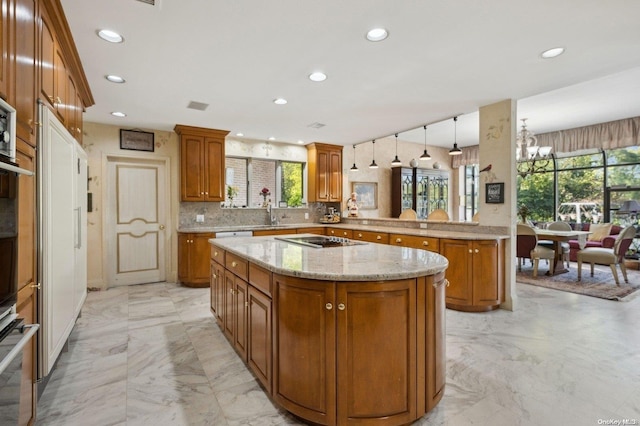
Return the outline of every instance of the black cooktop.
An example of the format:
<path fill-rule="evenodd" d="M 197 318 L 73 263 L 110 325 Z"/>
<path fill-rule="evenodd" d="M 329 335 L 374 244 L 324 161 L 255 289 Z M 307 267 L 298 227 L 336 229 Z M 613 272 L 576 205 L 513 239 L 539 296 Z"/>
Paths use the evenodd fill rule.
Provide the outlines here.
<path fill-rule="evenodd" d="M 339 247 L 358 245 L 366 244 L 366 243 L 339 237 L 330 237 L 318 235 L 316 236 L 306 236 L 284 237 L 275 237 L 275 239 L 316 248 Z"/>

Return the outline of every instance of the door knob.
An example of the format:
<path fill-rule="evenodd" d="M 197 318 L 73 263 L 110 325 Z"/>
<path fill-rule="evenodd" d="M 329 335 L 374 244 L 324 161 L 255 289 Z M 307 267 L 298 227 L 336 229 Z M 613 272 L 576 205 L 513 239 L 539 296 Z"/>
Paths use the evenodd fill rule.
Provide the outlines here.
<path fill-rule="evenodd" d="M 165 228 L 165 226 L 161 224 L 160 226 L 159 224 L 159 229 L 162 230 L 166 229 Z"/>

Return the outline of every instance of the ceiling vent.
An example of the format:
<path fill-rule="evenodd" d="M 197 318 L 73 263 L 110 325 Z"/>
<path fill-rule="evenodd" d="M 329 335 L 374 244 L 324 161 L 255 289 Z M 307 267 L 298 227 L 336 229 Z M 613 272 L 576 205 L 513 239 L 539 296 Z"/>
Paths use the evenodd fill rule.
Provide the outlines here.
<path fill-rule="evenodd" d="M 193 101 L 192 101 L 188 104 L 187 108 L 196 110 L 203 111 L 207 109 L 209 105 L 209 104 Z"/>
<path fill-rule="evenodd" d="M 156 0 L 137 0 L 137 1 L 148 4 L 154 6 L 155 6 L 156 2 Z"/>
<path fill-rule="evenodd" d="M 325 126 L 326 125 L 318 122 L 315 122 L 310 124 L 306 127 L 314 128 L 315 129 L 319 129 Z"/>

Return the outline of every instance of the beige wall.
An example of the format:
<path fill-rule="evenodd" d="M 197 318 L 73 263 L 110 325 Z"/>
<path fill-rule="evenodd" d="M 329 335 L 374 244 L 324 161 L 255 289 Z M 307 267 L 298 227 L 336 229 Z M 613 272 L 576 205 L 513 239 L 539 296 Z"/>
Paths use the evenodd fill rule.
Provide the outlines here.
<path fill-rule="evenodd" d="M 167 221 L 165 246 L 169 252 L 170 261 L 166 262 L 166 273 L 167 281 L 175 282 L 177 275 L 177 240 L 176 231 L 178 220 L 179 194 L 179 142 L 176 132 L 141 129 L 154 132 L 154 152 L 133 151 L 120 149 L 120 127 L 93 123 L 84 123 L 83 146 L 88 155 L 89 171 L 89 192 L 93 194 L 93 211 L 88 214 L 88 270 L 87 275 L 88 287 L 104 289 L 109 288 L 106 281 L 105 256 L 103 245 L 103 203 L 104 175 L 107 155 L 117 154 L 122 157 L 129 157 L 168 160 L 170 181 L 169 201 L 170 207 L 170 216 Z"/>

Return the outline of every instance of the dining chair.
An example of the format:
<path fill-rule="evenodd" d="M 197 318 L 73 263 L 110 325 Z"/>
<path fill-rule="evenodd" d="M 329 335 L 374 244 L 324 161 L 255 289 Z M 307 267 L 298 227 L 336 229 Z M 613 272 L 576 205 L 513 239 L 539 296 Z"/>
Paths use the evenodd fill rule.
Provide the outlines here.
<path fill-rule="evenodd" d="M 427 219 L 430 220 L 438 220 L 447 221 L 449 220 L 449 216 L 447 212 L 445 210 L 441 209 L 435 209 L 428 215 Z"/>
<path fill-rule="evenodd" d="M 399 216 L 399 219 L 416 220 L 417 218 L 417 214 L 415 210 L 411 209 L 405 209 L 407 210 L 403 210 Z"/>
<path fill-rule="evenodd" d="M 547 225 L 547 229 L 551 230 L 564 231 L 572 231 L 571 225 L 569 223 L 562 221 L 556 221 Z M 568 242 L 561 242 L 562 251 L 563 255 L 563 261 L 566 261 L 567 268 L 571 267 L 570 266 L 570 246 Z M 542 240 L 538 241 L 539 245 L 549 248 L 554 249 L 554 242 L 547 240 Z"/>
<path fill-rule="evenodd" d="M 533 262 L 533 277 L 537 277 L 539 261 L 541 259 L 547 259 L 549 262 L 549 270 L 552 275 L 553 271 L 555 256 L 555 251 L 546 247 L 538 245 L 538 237 L 534 228 L 529 225 L 523 224 L 517 224 L 517 257 L 519 260 L 519 270 L 521 270 L 522 259 L 527 258 L 531 259 Z"/>
<path fill-rule="evenodd" d="M 623 229 L 618 235 L 615 241 L 613 248 L 589 247 L 581 250 L 577 253 L 578 273 L 578 281 L 581 281 L 582 262 L 590 263 L 590 267 L 591 276 L 594 276 L 594 264 L 605 265 L 609 265 L 611 269 L 616 285 L 620 285 L 616 267 L 619 264 L 626 284 L 629 282 L 627 276 L 626 267 L 624 263 L 624 256 L 636 234 L 636 230 L 634 226 L 630 225 Z"/>

